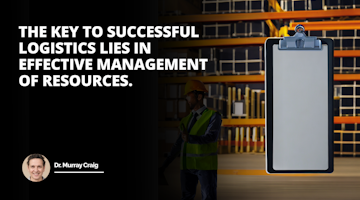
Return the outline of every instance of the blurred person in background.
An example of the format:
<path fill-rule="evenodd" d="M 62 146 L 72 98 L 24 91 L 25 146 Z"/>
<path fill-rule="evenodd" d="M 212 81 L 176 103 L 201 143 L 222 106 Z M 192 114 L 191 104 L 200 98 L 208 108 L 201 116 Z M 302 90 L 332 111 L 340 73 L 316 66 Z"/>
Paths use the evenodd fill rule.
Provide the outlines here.
<path fill-rule="evenodd" d="M 201 195 L 203 200 L 212 200 L 217 199 L 217 170 L 218 166 L 217 147 L 217 141 L 221 127 L 221 116 L 219 113 L 209 109 L 203 104 L 204 94 L 208 92 L 203 83 L 197 80 L 189 80 L 185 86 L 185 92 L 184 94 L 191 110 L 190 114 L 181 120 L 179 128 L 179 136 L 171 150 L 170 154 L 159 169 L 159 174 L 163 174 L 165 170 L 180 152 L 180 159 L 182 200 L 190 200 L 194 199 L 196 192 L 196 188 L 199 180 L 201 187 Z"/>

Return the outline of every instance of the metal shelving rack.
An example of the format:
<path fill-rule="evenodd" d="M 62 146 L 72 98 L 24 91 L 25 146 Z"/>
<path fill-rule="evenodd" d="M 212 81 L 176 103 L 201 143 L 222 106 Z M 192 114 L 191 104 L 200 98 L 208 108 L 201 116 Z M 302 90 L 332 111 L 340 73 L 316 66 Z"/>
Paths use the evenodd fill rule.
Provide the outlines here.
<path fill-rule="evenodd" d="M 264 82 L 265 78 L 264 75 L 227 75 L 225 76 L 206 76 L 184 77 L 160 77 L 159 79 L 159 83 L 162 84 L 172 84 L 185 83 L 189 80 L 195 79 L 198 80 L 202 81 L 204 83 L 217 83 L 221 82 L 224 83 L 228 82 L 235 83 L 259 83 Z M 334 74 L 334 81 L 360 81 L 360 74 Z"/>
<path fill-rule="evenodd" d="M 169 23 L 194 23 L 217 22 L 244 21 L 269 20 L 281 20 L 279 19 L 288 20 L 316 19 L 323 18 L 339 17 L 348 16 L 359 16 L 360 9 L 339 9 L 337 10 L 311 10 L 301 11 L 279 12 L 273 12 L 251 13 L 240 13 L 218 14 L 196 15 L 174 16 L 168 16 L 160 17 L 159 20 L 160 23 L 168 24 Z"/>
<path fill-rule="evenodd" d="M 276 1 L 269 0 L 270 3 L 277 12 L 243 13 L 214 14 L 198 15 L 172 16 L 160 17 L 158 22 L 166 24 L 189 23 L 228 22 L 266 20 L 300 20 L 339 17 L 360 17 L 360 9 L 317 10 L 296 11 L 284 12 L 280 9 Z M 191 48 L 236 46 L 263 45 L 267 37 L 255 37 L 251 38 L 237 38 L 215 39 L 190 40 L 178 41 L 168 41 L 159 43 L 159 47 L 163 49 L 172 48 Z M 200 80 L 205 83 L 264 83 L 264 75 L 227 75 L 223 76 L 206 76 L 184 77 L 161 77 L 158 84 L 182 84 L 191 79 L 195 79 Z M 300 22 L 310 31 L 323 30 L 349 30 L 360 29 L 360 20 L 344 20 L 341 21 Z M 265 126 L 265 119 L 223 119 L 222 126 L 227 127 L 241 126 L 246 127 Z M 356 116 L 343 116 L 339 117 L 334 117 L 334 124 L 360 124 L 360 117 Z M 334 50 L 334 57 L 360 57 L 360 50 Z M 360 74 L 334 74 L 334 81 L 360 81 Z M 159 121 L 159 127 L 175 128 L 179 125 L 179 121 Z M 293 30 L 297 23 L 289 23 L 288 30 Z M 360 131 L 352 131 L 355 134 Z M 359 154 L 354 151 L 355 155 Z M 340 143 L 335 141 L 335 144 Z"/>

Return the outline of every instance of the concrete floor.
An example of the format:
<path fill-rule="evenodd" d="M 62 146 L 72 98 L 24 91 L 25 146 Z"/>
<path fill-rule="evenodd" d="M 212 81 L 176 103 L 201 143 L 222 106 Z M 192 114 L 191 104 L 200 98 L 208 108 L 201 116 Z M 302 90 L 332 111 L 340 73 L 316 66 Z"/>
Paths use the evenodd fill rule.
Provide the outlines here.
<path fill-rule="evenodd" d="M 217 192 L 219 200 L 225 199 L 228 200 L 234 199 L 255 200 L 267 199 L 268 200 L 290 199 L 301 200 L 319 199 L 334 200 L 347 200 L 360 200 L 360 158 L 355 158 L 335 157 L 334 162 L 334 172 L 331 174 L 313 174 L 309 176 L 299 176 L 251 175 L 228 175 L 218 174 L 218 185 Z M 219 169 L 225 170 L 227 169 L 250 170 L 265 170 L 265 154 L 220 154 L 218 157 Z M 159 186 L 159 199 L 181 199 L 180 176 L 180 161 L 177 157 L 165 172 L 165 176 L 169 184 L 168 186 Z M 198 184 L 197 193 L 195 199 L 201 199 L 200 184 Z M 164 160 L 161 157 L 160 163 Z"/>

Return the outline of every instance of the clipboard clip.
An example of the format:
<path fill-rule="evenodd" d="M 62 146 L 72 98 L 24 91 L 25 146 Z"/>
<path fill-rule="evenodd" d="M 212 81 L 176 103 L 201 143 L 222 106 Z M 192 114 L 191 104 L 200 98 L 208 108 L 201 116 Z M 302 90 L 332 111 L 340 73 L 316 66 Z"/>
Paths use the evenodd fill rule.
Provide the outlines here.
<path fill-rule="evenodd" d="M 321 40 L 317 39 L 317 37 L 313 36 L 306 36 L 304 26 L 300 24 L 298 24 L 295 28 L 295 35 L 287 37 L 285 37 L 279 41 L 279 50 L 321 50 L 322 48 L 322 44 Z"/>

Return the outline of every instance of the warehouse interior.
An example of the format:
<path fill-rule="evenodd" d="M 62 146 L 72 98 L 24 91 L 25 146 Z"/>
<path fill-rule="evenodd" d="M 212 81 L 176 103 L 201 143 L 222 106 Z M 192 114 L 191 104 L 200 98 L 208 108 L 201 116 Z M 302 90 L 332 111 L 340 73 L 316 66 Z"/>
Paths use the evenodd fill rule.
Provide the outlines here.
<path fill-rule="evenodd" d="M 159 25 L 194 25 L 201 38 L 176 38 L 159 41 L 159 57 L 168 58 L 208 58 L 205 71 L 159 71 L 158 97 L 159 105 L 158 124 L 159 133 L 158 137 L 159 165 L 163 162 L 179 134 L 178 128 L 180 120 L 189 114 L 189 107 L 183 95 L 185 84 L 188 80 L 201 80 L 209 91 L 204 100 L 204 105 L 222 114 L 222 126 L 218 141 L 218 199 L 357 199 L 360 194 L 360 45 L 360 0 L 159 0 Z M 334 42 L 334 62 L 333 66 L 334 80 L 334 95 L 333 99 L 334 111 L 334 172 L 330 174 L 285 174 L 281 175 L 267 174 L 265 170 L 265 131 L 264 42 L 269 37 L 283 37 L 295 35 L 294 27 L 299 24 L 304 25 L 306 36 L 315 36 L 321 38 L 331 38 Z M 181 194 L 180 186 L 179 165 L 179 156 L 164 173 L 169 185 L 159 185 L 159 199 L 180 198 Z M 195 199 L 201 199 L 200 183 Z"/>

